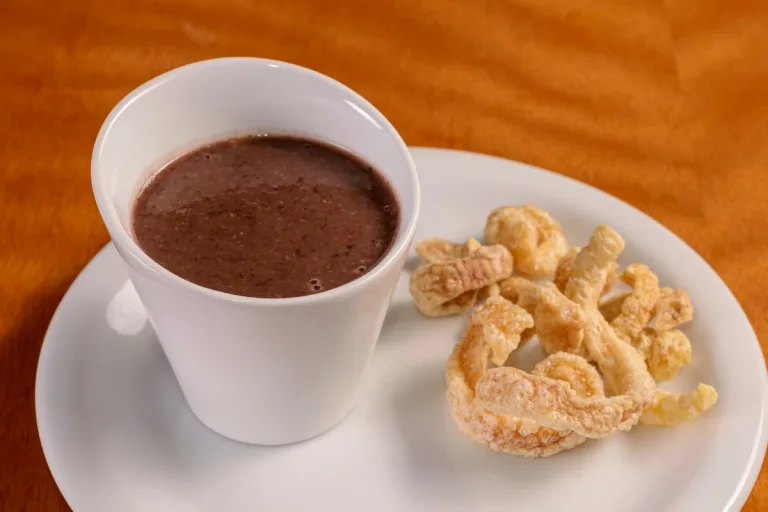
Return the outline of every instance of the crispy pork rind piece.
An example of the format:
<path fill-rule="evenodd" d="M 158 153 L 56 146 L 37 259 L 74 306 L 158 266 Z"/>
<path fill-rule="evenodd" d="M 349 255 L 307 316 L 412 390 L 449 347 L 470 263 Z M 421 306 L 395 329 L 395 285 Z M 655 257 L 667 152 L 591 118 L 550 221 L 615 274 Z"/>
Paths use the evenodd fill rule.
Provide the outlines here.
<path fill-rule="evenodd" d="M 675 290 L 671 288 L 665 287 L 659 289 L 659 297 L 651 313 L 653 327 L 658 331 L 667 331 L 693 320 L 693 308 L 691 300 L 687 292 L 681 289 Z M 605 319 L 610 322 L 620 315 L 625 300 L 631 296 L 633 292 L 627 292 L 602 300 L 599 308 Z"/>
<path fill-rule="evenodd" d="M 564 292 L 568 281 L 572 274 L 577 255 L 581 252 L 581 248 L 577 247 L 573 247 L 569 251 L 560 261 L 556 269 L 553 281 L 560 291 Z M 602 295 L 609 293 L 617 283 L 619 279 L 619 265 L 617 261 L 612 261 L 606 269 L 606 280 L 603 288 Z"/>
<path fill-rule="evenodd" d="M 631 287 L 632 291 L 601 303 L 600 312 L 622 338 L 638 350 L 645 358 L 649 371 L 657 382 L 674 378 L 683 367 L 690 362 L 692 355 L 691 342 L 683 332 L 669 328 L 692 319 L 692 309 L 687 293 L 681 290 L 673 290 L 669 288 L 659 289 L 657 276 L 646 265 L 634 264 L 627 267 L 620 279 Z M 659 311 L 664 313 L 663 319 L 659 322 Z M 649 327 L 655 316 L 654 328 Z"/>
<path fill-rule="evenodd" d="M 603 381 L 597 369 L 582 357 L 564 352 L 560 352 L 551 355 L 536 365 L 531 372 L 532 375 L 554 379 L 569 383 L 575 392 L 581 397 L 605 397 Z"/>
<path fill-rule="evenodd" d="M 498 283 L 500 295 L 514 304 L 523 308 L 530 314 L 534 314 L 539 298 L 539 293 L 537 284 L 529 279 L 519 276 L 513 276 Z"/>
<path fill-rule="evenodd" d="M 520 307 L 508 303 L 501 306 L 512 318 L 501 319 L 490 310 L 473 316 L 467 329 L 451 355 L 446 366 L 447 397 L 453 417 L 460 430 L 474 441 L 488 446 L 495 451 L 530 457 L 546 457 L 575 447 L 585 442 L 586 438 L 573 432 L 548 429 L 528 419 L 513 417 L 496 413 L 479 403 L 475 398 L 475 386 L 487 371 L 491 349 L 485 339 L 484 331 L 509 334 L 509 339 L 498 344 L 497 360 L 504 359 L 514 350 L 522 332 L 532 321 L 530 315 Z M 594 381 L 600 377 L 586 361 L 575 363 L 558 355 L 555 360 L 537 365 L 534 372 L 557 379 L 571 379 L 574 390 L 588 394 L 592 392 L 598 393 L 602 386 Z M 504 325 L 516 327 L 505 330 Z M 493 327 L 487 324 L 501 322 Z"/>
<path fill-rule="evenodd" d="M 576 256 L 581 252 L 581 247 L 571 247 L 567 253 L 560 259 L 557 266 L 553 277 L 553 281 L 557 287 L 562 292 L 564 292 L 568 281 L 571 276 Z"/>
<path fill-rule="evenodd" d="M 586 356 L 583 346 L 584 330 L 587 320 L 587 316 L 583 309 L 566 298 L 553 283 L 545 283 L 539 290 L 537 305 L 534 312 L 535 324 L 535 330 L 540 344 L 547 354 L 554 354 L 558 352 L 565 352 Z"/>
<path fill-rule="evenodd" d="M 571 384 L 542 376 L 530 374 L 516 368 L 505 367 L 488 370 L 478 382 L 476 388 L 476 396 L 484 405 L 498 413 L 530 419 L 545 427 L 560 431 L 569 430 L 588 438 L 602 438 L 621 430 L 630 430 L 638 421 L 641 413 L 653 400 L 656 389 L 655 382 L 648 372 L 642 356 L 634 349 L 618 337 L 611 327 L 597 312 L 584 312 L 588 317 L 584 329 L 584 345 L 589 355 L 598 365 L 604 376 L 606 387 L 614 396 L 608 397 L 585 397 L 578 394 Z M 558 294 L 554 284 L 548 284 Z"/>
<path fill-rule="evenodd" d="M 597 309 L 599 298 L 603 293 L 609 274 L 615 271 L 615 267 L 618 256 L 623 252 L 625 244 L 620 235 L 607 226 L 598 226 L 593 233 L 587 246 L 576 255 L 570 277 L 563 292 L 568 299 L 587 310 Z"/>
<path fill-rule="evenodd" d="M 584 335 L 583 331 L 587 318 L 587 313 L 596 309 L 609 275 L 615 271 L 616 260 L 624 248 L 624 241 L 617 233 L 607 226 L 599 226 L 595 230 L 587 246 L 576 254 L 568 281 L 565 285 L 563 295 L 554 283 L 545 283 L 539 291 L 539 301 L 534 314 L 536 332 L 543 349 L 549 354 L 561 351 L 587 356 L 582 344 Z"/>
<path fill-rule="evenodd" d="M 501 295 L 501 290 L 498 282 L 488 286 L 482 289 L 480 294 L 480 298 L 484 298 L 497 297 Z"/>
<path fill-rule="evenodd" d="M 501 297 L 491 297 L 482 304 L 474 309 L 471 315 L 471 323 L 482 327 L 484 340 L 491 352 L 491 360 L 495 365 L 500 366 L 504 364 L 510 353 L 516 349 L 520 343 L 522 333 L 533 327 L 533 319 L 529 314 L 525 315 L 517 314 L 519 308 L 509 301 Z"/>
<path fill-rule="evenodd" d="M 547 377 L 533 375 L 516 368 L 508 367 L 490 369 L 478 383 L 476 389 L 476 397 L 481 403 L 499 414 L 530 419 L 542 426 L 560 431 L 571 431 L 588 438 L 603 438 L 619 430 L 625 401 L 611 398 L 580 397 L 568 383 Z"/>
<path fill-rule="evenodd" d="M 692 360 L 692 347 L 689 338 L 681 331 L 676 329 L 660 332 L 650 328 L 645 328 L 638 337 L 635 346 L 645 357 L 647 366 L 654 379 L 658 382 L 672 379 Z"/>
<path fill-rule="evenodd" d="M 637 339 L 641 332 L 649 323 L 653 316 L 660 297 L 660 291 L 658 277 L 644 264 L 633 264 L 628 266 L 621 275 L 621 280 L 633 289 L 626 297 L 621 304 L 620 313 L 611 321 L 611 325 L 619 336 L 630 344 Z"/>
<path fill-rule="evenodd" d="M 439 317 L 459 315 L 468 311 L 477 303 L 478 297 L 478 290 L 471 290 L 473 291 L 466 292 L 453 299 L 442 304 L 428 309 L 420 310 L 425 316 L 434 317 Z"/>
<path fill-rule="evenodd" d="M 621 339 L 610 325 L 602 317 L 597 311 L 591 311 L 584 332 L 584 345 L 589 359 L 596 362 L 602 374 L 606 389 L 615 398 L 623 396 L 632 403 L 625 409 L 622 419 L 621 430 L 628 429 L 638 422 L 641 413 L 653 400 L 657 388 L 654 380 L 648 370 L 643 357 L 638 351 Z"/>
<path fill-rule="evenodd" d="M 501 244 L 508 248 L 514 257 L 517 271 L 529 277 L 541 277 L 553 274 L 559 261 L 568 252 L 568 244 L 561 226 L 544 210 L 532 205 L 508 206 L 498 208 L 492 211 L 487 219 L 484 234 L 487 242 L 491 244 Z"/>
<path fill-rule="evenodd" d="M 422 262 L 426 264 L 447 262 L 466 257 L 469 253 L 467 244 L 460 244 L 448 240 L 437 238 L 430 238 L 422 241 L 416 245 L 415 250 Z"/>
<path fill-rule="evenodd" d="M 479 246 L 465 257 L 445 262 L 427 264 L 420 267 L 413 272 L 410 279 L 410 292 L 419 310 L 426 316 L 444 316 L 465 311 L 472 307 L 477 299 L 478 291 L 510 276 L 513 269 L 512 255 L 503 245 Z"/>
<path fill-rule="evenodd" d="M 620 293 L 602 300 L 599 304 L 599 310 L 606 321 L 611 322 L 620 315 L 623 304 L 626 299 L 630 294 L 628 291 L 624 293 Z"/>
<path fill-rule="evenodd" d="M 655 329 L 662 331 L 670 330 L 678 326 L 691 321 L 693 317 L 693 306 L 690 298 L 688 294 L 685 290 L 676 290 L 666 287 L 661 289 L 660 293 L 660 297 L 655 309 Z"/>
<path fill-rule="evenodd" d="M 498 283 L 498 294 L 516 305 L 521 307 L 526 310 L 529 314 L 533 315 L 537 306 L 539 298 L 538 286 L 532 281 L 521 276 L 513 276 Z M 535 333 L 535 328 L 529 328 L 524 331 L 521 336 L 521 344 L 528 341 Z"/>
<path fill-rule="evenodd" d="M 656 382 L 666 381 L 675 377 L 692 359 L 692 346 L 690 340 L 682 331 L 670 328 L 692 320 L 693 310 L 686 291 L 661 288 L 655 307 L 648 313 L 648 305 L 653 297 L 653 279 L 648 279 L 649 286 L 639 294 L 644 296 L 641 307 L 634 309 L 642 311 L 640 315 L 635 314 L 635 322 L 630 329 L 626 329 L 627 323 L 619 324 L 625 338 L 634 334 L 633 330 L 647 318 L 646 324 L 651 323 L 653 315 L 657 315 L 653 327 L 643 327 L 637 335 L 629 340 L 644 358 L 649 372 Z M 659 391 L 656 401 L 647 409 L 641 421 L 645 423 L 673 426 L 679 422 L 693 419 L 713 406 L 717 399 L 717 392 L 710 386 L 702 384 L 694 392 L 685 394 L 670 394 Z M 628 318 L 627 311 L 632 308 L 623 305 L 638 296 L 638 282 L 628 281 L 635 289 L 626 296 L 613 299 L 623 312 L 610 322 L 616 326 L 620 317 Z M 617 305 L 604 303 L 601 307 L 601 313 L 609 319 Z M 659 318 L 659 312 L 663 312 L 663 316 Z"/>
<path fill-rule="evenodd" d="M 704 384 L 699 384 L 694 392 L 684 393 L 670 393 L 658 390 L 654 401 L 643 413 L 640 420 L 641 424 L 673 427 L 685 422 L 690 421 L 712 408 L 718 402 L 718 395 L 714 387 Z"/>

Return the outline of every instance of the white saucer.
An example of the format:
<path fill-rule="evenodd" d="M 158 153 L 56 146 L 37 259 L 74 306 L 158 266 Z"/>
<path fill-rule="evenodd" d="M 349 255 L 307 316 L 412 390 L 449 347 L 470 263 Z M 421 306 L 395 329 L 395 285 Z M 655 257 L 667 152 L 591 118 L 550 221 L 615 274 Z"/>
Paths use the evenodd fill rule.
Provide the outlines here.
<path fill-rule="evenodd" d="M 641 427 L 548 459 L 530 460 L 496 453 L 465 438 L 452 423 L 445 400 L 444 364 L 465 323 L 465 318 L 426 319 L 417 313 L 407 293 L 407 275 L 401 278 L 357 409 L 339 427 L 314 440 L 290 446 L 268 448 L 243 445 L 215 435 L 198 422 L 188 408 L 150 326 L 133 336 L 122 336 L 111 330 L 105 318 L 106 305 L 127 279 L 113 246 L 103 249 L 83 271 L 63 299 L 49 327 L 40 356 L 36 392 L 38 428 L 48 464 L 66 500 L 76 512 L 165 511 L 431 511 L 709 511 L 738 510 L 748 496 L 765 454 L 768 381 L 764 360 L 755 335 L 737 301 L 710 267 L 678 238 L 639 211 L 588 186 L 542 170 L 496 158 L 447 150 L 413 149 L 422 180 L 423 212 L 417 239 L 436 236 L 458 240 L 480 236 L 489 210 L 504 204 L 532 203 L 544 207 L 563 223 L 572 245 L 583 245 L 596 224 L 608 223 L 628 241 L 622 263 L 647 262 L 665 285 L 688 289 L 696 307 L 695 321 L 685 329 L 694 344 L 694 360 L 667 389 L 690 390 L 700 381 L 716 386 L 721 398 L 715 408 L 695 421 L 675 428 Z"/>

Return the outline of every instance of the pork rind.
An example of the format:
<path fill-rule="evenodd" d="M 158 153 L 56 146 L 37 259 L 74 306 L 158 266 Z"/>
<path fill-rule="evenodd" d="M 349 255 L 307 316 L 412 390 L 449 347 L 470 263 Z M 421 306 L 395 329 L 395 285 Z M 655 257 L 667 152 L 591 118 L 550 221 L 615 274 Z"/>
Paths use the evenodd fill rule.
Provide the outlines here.
<path fill-rule="evenodd" d="M 621 280 L 633 289 L 628 292 L 599 303 L 599 313 L 605 323 L 609 322 L 613 333 L 635 349 L 645 361 L 647 372 L 656 382 L 672 379 L 692 358 L 691 342 L 683 332 L 672 328 L 692 320 L 693 309 L 690 299 L 685 291 L 659 287 L 658 277 L 645 265 L 633 263 L 621 275 Z M 597 298 L 601 279 L 605 279 L 610 271 L 609 261 L 616 258 L 620 250 L 609 251 L 611 242 L 617 238 L 606 231 L 599 237 L 597 231 L 586 249 L 590 251 L 591 265 L 583 264 L 582 269 L 587 269 L 581 281 L 574 283 L 573 277 L 581 273 L 577 269 L 583 251 L 578 253 L 570 270 L 571 276 L 565 284 L 566 295 L 588 308 Z M 709 386 L 701 385 L 695 394 L 673 395 L 664 394 L 660 406 L 671 407 L 670 418 L 684 417 L 692 419 L 695 414 L 679 412 L 681 404 L 687 404 L 701 395 L 700 402 L 708 407 L 695 409 L 697 415 L 713 406 L 716 401 L 716 392 Z M 573 321 L 566 331 L 569 342 L 565 343 L 563 334 L 558 338 L 545 336 L 542 345 L 548 352 L 558 349 L 582 354 L 591 359 L 595 359 L 595 352 L 588 349 L 580 352 L 578 340 L 579 328 Z M 536 329 L 547 321 L 551 324 L 554 320 L 552 314 L 546 315 L 536 316 Z M 547 304 L 559 299 L 541 290 L 540 295 L 540 304 Z M 608 391 L 615 392 L 614 376 L 603 372 Z M 561 311 L 568 311 L 560 304 Z M 671 424 L 676 420 L 664 420 Z"/>
<path fill-rule="evenodd" d="M 624 302 L 630 294 L 629 292 L 625 292 L 606 298 L 599 303 L 599 311 L 606 321 L 611 322 L 621 314 L 621 310 Z"/>
<path fill-rule="evenodd" d="M 681 331 L 676 329 L 660 332 L 650 328 L 645 328 L 641 333 L 636 344 L 637 347 L 645 357 L 649 371 L 657 382 L 669 380 L 675 377 L 683 367 L 689 363 L 692 357 L 692 347 L 689 338 Z"/>
<path fill-rule="evenodd" d="M 537 364 L 530 373 L 535 376 L 545 377 L 562 381 L 569 383 L 577 395 L 584 397 L 605 397 L 604 384 L 599 372 L 583 358 L 566 352 L 560 352 L 552 355 Z"/>
<path fill-rule="evenodd" d="M 567 284 L 573 272 L 574 265 L 577 255 L 581 252 L 581 248 L 577 247 L 573 247 L 569 251 L 559 262 L 554 275 L 553 281 L 560 291 L 564 292 Z M 617 261 L 612 261 L 606 269 L 606 278 L 602 293 L 604 295 L 610 292 L 619 280 L 619 265 Z"/>
<path fill-rule="evenodd" d="M 691 321 L 693 317 L 693 307 L 689 295 L 683 290 L 675 290 L 665 287 L 660 290 L 660 297 L 655 309 L 655 329 L 662 331 L 670 330 L 678 326 Z"/>
<path fill-rule="evenodd" d="M 591 311 L 584 332 L 584 345 L 589 358 L 596 362 L 601 371 L 607 391 L 613 395 L 622 395 L 629 401 L 623 413 L 621 429 L 627 429 L 636 424 L 641 413 L 652 401 L 656 391 L 656 385 L 645 364 L 644 359 L 640 353 L 620 338 L 613 329 L 602 317 L 597 311 Z"/>
<path fill-rule="evenodd" d="M 619 314 L 611 320 L 611 325 L 619 336 L 629 343 L 637 339 L 641 332 L 649 323 L 652 318 L 660 297 L 660 290 L 657 276 L 645 265 L 639 264 L 631 264 L 621 275 L 621 280 L 633 289 L 622 301 Z"/>
<path fill-rule="evenodd" d="M 718 402 L 718 394 L 714 388 L 705 384 L 699 384 L 694 392 L 686 393 L 670 393 L 658 390 L 653 403 L 645 410 L 640 419 L 641 423 L 648 425 L 667 426 L 674 427 L 684 422 L 692 420 L 713 407 Z"/>
<path fill-rule="evenodd" d="M 498 289 L 498 295 L 521 307 L 526 310 L 529 314 L 533 315 L 537 306 L 539 298 L 539 292 L 536 283 L 526 278 L 519 276 L 513 276 L 495 285 Z M 521 335 L 521 344 L 528 341 L 535 333 L 535 328 L 527 328 Z"/>
<path fill-rule="evenodd" d="M 545 352 L 549 354 L 561 351 L 587 356 L 582 344 L 584 336 L 583 329 L 587 320 L 587 312 L 598 309 L 598 301 L 611 274 L 615 271 L 616 260 L 624 248 L 624 241 L 617 233 L 607 226 L 599 226 L 594 232 L 587 246 L 576 254 L 563 295 L 554 283 L 547 283 L 540 288 L 539 301 L 534 313 L 536 333 Z"/>
<path fill-rule="evenodd" d="M 499 295 L 526 310 L 529 314 L 533 314 L 538 303 L 539 292 L 536 283 L 526 278 L 518 276 L 513 276 L 498 283 L 499 289 Z"/>
<path fill-rule="evenodd" d="M 587 246 L 576 255 L 570 277 L 565 286 L 564 294 L 571 301 L 588 310 L 597 309 L 599 299 L 602 294 L 610 274 L 615 271 L 616 260 L 624 249 L 624 241 L 619 234 L 607 226 L 597 226 Z"/>
<path fill-rule="evenodd" d="M 569 250 L 562 226 L 545 211 L 531 204 L 523 206 L 509 206 L 498 208 L 492 211 L 487 219 L 484 234 L 486 241 L 490 244 L 501 244 L 508 248 L 514 257 L 517 270 L 528 277 L 541 277 L 553 274 L 559 261 Z"/>
<path fill-rule="evenodd" d="M 497 304 L 499 311 L 489 310 L 473 316 L 461 340 L 456 346 L 446 366 L 447 397 L 453 417 L 460 430 L 476 442 L 484 444 L 496 451 L 529 457 L 545 457 L 576 447 L 587 439 L 571 431 L 559 431 L 543 427 L 532 420 L 499 414 L 484 406 L 475 397 L 475 387 L 487 372 L 492 349 L 486 341 L 485 332 L 498 333 L 509 338 L 497 344 L 499 352 L 494 356 L 496 360 L 506 359 L 510 352 L 514 350 L 524 329 L 533 322 L 527 311 L 500 298 Z M 578 356 L 563 354 L 550 357 L 555 358 L 538 364 L 532 373 L 545 377 L 571 382 L 575 392 L 587 396 L 598 395 L 602 388 L 596 371 L 586 361 L 574 362 L 565 358 Z M 497 314 L 502 308 L 511 319 L 501 319 Z"/>
<path fill-rule="evenodd" d="M 600 303 L 599 309 L 604 318 L 611 323 L 617 333 L 640 352 L 645 358 L 649 371 L 657 382 L 672 379 L 692 358 L 692 349 L 690 341 L 683 332 L 671 328 L 692 319 L 693 309 L 686 291 L 667 288 L 659 288 L 658 278 L 647 266 L 640 264 L 632 264 L 621 275 L 622 281 L 632 287 L 632 291 Z M 655 327 L 648 327 L 653 323 Z"/>
<path fill-rule="evenodd" d="M 495 283 L 486 287 L 481 290 L 481 297 L 484 298 L 496 297 L 501 295 L 501 291 L 499 283 Z"/>
<path fill-rule="evenodd" d="M 491 297 L 483 304 L 474 309 L 471 316 L 471 322 L 482 327 L 483 335 L 486 344 L 491 350 L 491 361 L 498 366 L 503 365 L 510 353 L 517 348 L 521 340 L 521 334 L 527 330 L 533 327 L 533 319 L 529 314 L 525 315 L 518 314 L 519 308 L 509 301 L 501 297 Z"/>
<path fill-rule="evenodd" d="M 566 352 L 586 356 L 583 346 L 584 330 L 587 320 L 587 316 L 583 309 L 566 298 L 553 283 L 545 283 L 539 291 L 539 299 L 534 313 L 535 323 L 535 331 L 542 347 L 547 354 L 554 354 L 558 352 Z"/>
<path fill-rule="evenodd" d="M 472 307 L 477 299 L 477 291 L 510 276 L 513 269 L 512 254 L 502 245 L 487 246 L 478 246 L 471 247 L 468 255 L 462 258 L 423 265 L 413 272 L 410 279 L 410 292 L 419 310 L 426 316 L 444 316 L 468 310 Z"/>
<path fill-rule="evenodd" d="M 693 320 L 693 306 L 688 293 L 684 290 L 675 290 L 670 287 L 659 288 L 658 299 L 651 311 L 650 318 L 646 325 L 652 325 L 656 331 L 667 331 Z M 611 322 L 622 313 L 624 302 L 633 295 L 637 296 L 637 292 L 633 291 L 615 295 L 601 301 L 599 307 L 601 313 L 607 321 Z M 648 302 L 648 298 L 656 294 L 652 291 L 648 292 L 642 292 L 645 296 L 644 300 Z M 628 284 L 634 287 L 633 281 L 629 279 Z M 654 275 L 650 274 L 649 279 L 656 279 Z"/>
<path fill-rule="evenodd" d="M 459 244 L 448 240 L 437 238 L 423 240 L 415 246 L 415 250 L 422 262 L 427 264 L 448 262 L 465 257 L 470 253 L 466 244 Z"/>
<path fill-rule="evenodd" d="M 466 243 L 460 244 L 447 240 L 438 238 L 425 239 L 415 246 L 415 250 L 422 262 L 427 264 L 434 263 L 443 263 L 466 257 L 481 248 L 482 244 L 477 240 L 472 238 L 468 239 Z"/>
<path fill-rule="evenodd" d="M 541 289 L 538 309 L 546 305 L 569 309 L 573 316 L 584 324 L 574 331 L 583 337 L 583 346 L 588 356 L 595 361 L 603 374 L 607 388 L 614 396 L 602 399 L 581 397 L 568 385 L 514 368 L 499 368 L 488 371 L 478 384 L 476 390 L 478 398 L 495 412 L 532 419 L 543 426 L 557 430 L 571 430 L 584 437 L 593 438 L 605 437 L 619 430 L 627 430 L 636 424 L 642 411 L 652 402 L 656 389 L 655 382 L 648 372 L 643 358 L 636 350 L 619 338 L 612 328 L 597 311 L 586 311 L 563 296 L 553 283 L 547 283 Z M 568 318 L 572 315 L 560 314 L 559 318 Z"/>
<path fill-rule="evenodd" d="M 646 265 L 635 263 L 619 273 L 618 257 L 624 249 L 624 239 L 608 226 L 597 226 L 586 247 L 569 249 L 560 225 L 544 211 L 532 205 L 493 209 L 486 222 L 485 237 L 492 246 L 483 246 L 472 238 L 462 245 L 441 239 L 424 240 L 415 249 L 425 264 L 411 275 L 411 293 L 419 309 L 427 316 L 439 316 L 472 310 L 468 327 L 446 364 L 447 399 L 458 428 L 472 439 L 497 451 L 529 457 L 549 456 L 580 445 L 590 438 L 599 439 L 631 428 L 638 423 L 673 426 L 692 419 L 714 406 L 718 397 L 713 387 L 701 384 L 691 393 L 673 394 L 658 390 L 655 382 L 672 378 L 692 359 L 691 341 L 676 327 L 692 319 L 693 307 L 686 291 L 660 287 L 658 278 Z M 535 333 L 548 356 L 529 373 L 507 365 L 508 356 Z M 609 296 L 619 278 L 632 289 L 628 292 Z M 538 285 L 530 279 L 553 275 L 553 282 Z M 521 275 L 512 276 L 513 264 Z"/>

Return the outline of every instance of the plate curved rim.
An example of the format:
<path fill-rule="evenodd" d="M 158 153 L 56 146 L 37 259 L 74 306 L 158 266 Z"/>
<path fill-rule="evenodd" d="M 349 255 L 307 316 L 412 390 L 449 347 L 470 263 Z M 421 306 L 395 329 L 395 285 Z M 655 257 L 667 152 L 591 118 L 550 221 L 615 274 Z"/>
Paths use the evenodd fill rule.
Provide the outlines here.
<path fill-rule="evenodd" d="M 74 511 L 78 511 L 80 503 L 75 498 L 75 492 L 70 490 L 65 478 L 64 473 L 58 462 L 54 462 L 51 452 L 51 438 L 52 434 L 48 433 L 51 422 L 47 418 L 49 413 L 47 407 L 43 405 L 48 390 L 43 387 L 47 381 L 45 374 L 51 358 L 51 334 L 55 329 L 67 301 L 71 300 L 71 296 L 77 293 L 78 284 L 88 276 L 88 271 L 99 264 L 101 260 L 107 257 L 110 250 L 116 251 L 112 242 L 108 242 L 90 259 L 70 285 L 60 301 L 52 317 L 43 339 L 38 362 L 35 379 L 35 406 L 36 426 L 44 457 L 55 483 L 68 505 Z"/>
<path fill-rule="evenodd" d="M 410 146 L 411 153 L 429 155 L 453 155 L 460 158 L 482 159 L 501 165 L 512 165 L 523 169 L 527 172 L 544 176 L 551 180 L 568 182 L 570 188 L 575 188 L 606 201 L 614 207 L 631 211 L 658 232 L 685 250 L 688 257 L 694 259 L 706 268 L 711 278 L 715 278 L 730 300 L 739 310 L 741 323 L 748 327 L 752 341 L 743 340 L 742 344 L 750 351 L 751 360 L 755 360 L 753 372 L 764 373 L 760 425 L 765 426 L 768 407 L 768 372 L 763 354 L 756 334 L 749 320 L 735 296 L 712 266 L 684 241 L 665 226 L 637 208 L 597 188 L 564 175 L 528 164 L 497 156 L 454 149 Z M 45 375 L 50 364 L 52 345 L 51 339 L 62 314 L 63 306 L 77 293 L 78 285 L 93 267 L 106 257 L 112 246 L 111 242 L 100 249 L 81 271 L 61 299 L 46 331 L 40 351 L 35 380 L 35 402 L 36 424 L 44 456 L 54 480 L 66 502 L 75 511 L 80 503 L 75 498 L 76 494 L 67 485 L 62 468 L 52 455 L 51 436 L 45 398 L 48 392 Z M 724 510 L 738 510 L 744 505 L 759 475 L 768 444 L 768 429 L 762 427 L 762 433 L 754 441 L 752 456 L 739 481 L 739 486 L 734 491 Z"/>

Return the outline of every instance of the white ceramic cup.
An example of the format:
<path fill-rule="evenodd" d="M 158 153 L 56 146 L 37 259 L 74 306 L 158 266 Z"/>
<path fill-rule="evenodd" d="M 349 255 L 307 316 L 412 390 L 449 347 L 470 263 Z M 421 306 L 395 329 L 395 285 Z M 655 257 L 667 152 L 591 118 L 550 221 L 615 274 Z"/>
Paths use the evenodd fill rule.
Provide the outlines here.
<path fill-rule="evenodd" d="M 253 58 L 223 58 L 195 63 L 167 72 L 134 90 L 112 110 L 98 134 L 92 157 L 92 186 L 100 213 L 142 302 L 190 408 L 205 425 L 221 435 L 247 443 L 274 445 L 301 441 L 320 434 L 340 423 L 351 410 L 370 360 L 392 295 L 412 241 L 419 208 L 419 186 L 414 163 L 401 137 L 379 111 L 351 89 L 317 72 L 286 63 Z M 401 217 L 397 238 L 384 258 L 366 274 L 343 286 L 314 295 L 282 299 L 245 298 L 204 288 L 174 275 L 149 258 L 135 242 L 130 216 L 134 199 L 151 175 L 167 162 L 203 144 L 237 135 L 289 133 L 335 144 L 364 159 L 388 178 L 400 201 Z"/>

